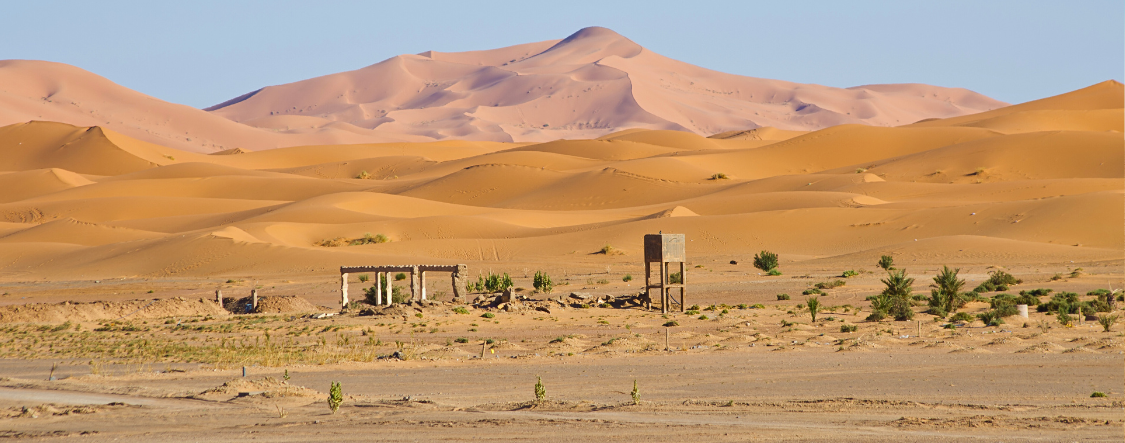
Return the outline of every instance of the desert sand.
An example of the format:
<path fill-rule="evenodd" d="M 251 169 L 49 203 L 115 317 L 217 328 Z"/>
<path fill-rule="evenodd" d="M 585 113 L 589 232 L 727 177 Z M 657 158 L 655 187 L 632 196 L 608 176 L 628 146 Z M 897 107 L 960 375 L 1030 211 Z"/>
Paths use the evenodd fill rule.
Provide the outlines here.
<path fill-rule="evenodd" d="M 168 120 L 167 132 L 141 137 L 145 124 L 69 123 L 62 111 L 0 127 L 0 437 L 108 440 L 422 440 L 445 439 L 715 441 L 1121 441 L 1122 436 L 1122 323 L 1104 329 L 1084 316 L 1064 326 L 1048 311 L 1008 317 L 1000 326 L 927 314 L 923 300 L 910 321 L 867 321 L 886 273 L 875 265 L 886 254 L 916 279 L 913 293 L 923 295 L 942 266 L 956 267 L 970 290 L 1001 269 L 1023 280 L 1008 293 L 1044 288 L 1090 301 L 1125 284 L 1125 102 L 1123 84 L 1110 81 L 1058 96 L 1005 107 L 963 91 L 902 86 L 841 90 L 763 83 L 754 95 L 800 90 L 777 101 L 824 99 L 804 120 L 785 118 L 782 105 L 734 99 L 708 117 L 663 113 L 694 97 L 683 85 L 659 89 L 660 68 L 697 76 L 699 89 L 735 85 L 748 95 L 756 82 L 676 65 L 607 30 L 592 29 L 569 38 L 482 52 L 403 57 L 354 72 L 270 88 L 207 112 L 160 103 L 121 105 L 149 107 Z M 322 85 L 396 66 L 459 82 L 492 72 L 494 82 L 553 79 L 560 90 L 574 87 L 556 67 L 570 63 L 608 90 L 620 80 L 603 70 L 651 80 L 613 121 L 588 130 L 518 128 L 499 123 L 449 117 L 485 95 L 405 95 L 392 100 L 419 101 L 413 118 L 449 123 L 442 130 L 395 117 L 402 142 L 348 144 L 350 139 L 262 130 L 299 115 L 268 115 L 272 107 L 335 102 L 317 118 L 354 125 L 377 118 L 352 113 L 380 100 L 375 93 L 350 106 L 324 99 Z M 509 273 L 523 301 L 500 307 L 481 293 L 454 301 L 447 278 L 431 280 L 429 302 L 373 308 L 361 302 L 340 314 L 339 265 L 467 264 L 471 274 Z M 643 281 L 642 236 L 657 232 L 686 234 L 692 312 L 663 315 L 630 302 Z M 236 137 L 207 149 L 164 141 L 191 126 Z M 880 113 L 845 118 L 829 104 L 848 103 L 847 93 L 883 97 Z M 762 249 L 779 253 L 781 275 L 768 275 L 750 264 Z M 325 403 L 331 380 L 343 382 L 343 406 L 333 415 Z M 548 272 L 557 284 L 551 294 L 533 291 L 532 274 Z M 960 308 L 971 315 L 988 312 L 993 291 Z M 252 288 L 264 295 L 260 312 L 239 312 Z M 947 108 L 922 111 L 920 90 Z M 806 305 L 809 297 L 826 306 L 814 322 Z M 536 106 L 533 100 L 492 110 L 498 114 Z M 820 295 L 801 295 L 818 283 L 838 281 Z M 541 376 L 548 396 L 535 402 L 533 386 Z M 734 111 L 763 113 L 764 120 L 738 120 Z M 597 40 L 602 53 L 579 50 L 584 40 Z M 349 245 L 353 240 L 380 235 L 390 241 Z M 353 300 L 368 285 L 352 275 Z M 213 300 L 216 289 L 232 300 L 222 307 Z M 544 110 L 578 108 L 544 103 Z M 716 124 L 693 128 L 692 119 Z"/>

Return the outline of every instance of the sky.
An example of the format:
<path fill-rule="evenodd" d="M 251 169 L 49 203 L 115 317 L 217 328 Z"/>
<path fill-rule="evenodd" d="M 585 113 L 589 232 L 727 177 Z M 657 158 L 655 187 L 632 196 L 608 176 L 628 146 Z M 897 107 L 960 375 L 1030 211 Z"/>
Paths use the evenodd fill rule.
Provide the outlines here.
<path fill-rule="evenodd" d="M 255 2 L 194 0 L 190 2 L 116 1 L 95 2 L 38 0 L 8 3 L 0 20 L 0 59 L 38 59 L 72 64 L 163 100 L 203 108 L 260 88 L 363 67 L 396 55 L 434 50 L 444 52 L 489 49 L 536 41 L 560 39 L 586 26 L 605 26 L 662 55 L 710 69 L 734 74 L 840 87 L 885 83 L 917 83 L 966 88 L 1012 104 L 1059 94 L 1110 79 L 1122 81 L 1125 68 L 1125 3 L 1120 0 L 1020 1 L 690 1 L 436 1 L 283 1 Z"/>

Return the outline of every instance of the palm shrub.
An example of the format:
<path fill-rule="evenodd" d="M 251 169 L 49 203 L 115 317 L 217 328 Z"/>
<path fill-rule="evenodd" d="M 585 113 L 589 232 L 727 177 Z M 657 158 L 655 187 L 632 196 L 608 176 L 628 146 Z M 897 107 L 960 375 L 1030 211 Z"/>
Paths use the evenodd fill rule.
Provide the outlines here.
<path fill-rule="evenodd" d="M 817 314 L 820 309 L 820 304 L 819 300 L 815 297 L 811 297 L 806 300 L 811 317 L 813 323 L 815 323 Z"/>
<path fill-rule="evenodd" d="M 550 277 L 545 273 L 541 271 L 537 271 L 533 279 L 533 285 L 536 291 L 543 293 L 551 293 L 553 290 L 553 283 Z"/>
<path fill-rule="evenodd" d="M 881 294 L 873 296 L 867 298 L 871 303 L 871 309 L 872 313 L 868 316 L 866 320 L 871 321 L 880 321 L 886 318 L 888 313 L 892 307 L 892 297 L 885 294 Z"/>
<path fill-rule="evenodd" d="M 912 319 L 914 315 L 912 308 L 912 286 L 914 279 L 906 276 L 906 269 L 900 270 L 888 271 L 888 277 L 880 281 L 885 284 L 885 288 L 881 295 L 885 296 L 889 299 L 884 314 L 894 317 L 896 321 L 903 321 Z"/>
<path fill-rule="evenodd" d="M 896 269 L 893 267 L 894 263 L 893 257 L 888 255 L 882 255 L 877 265 L 881 268 L 888 271 Z"/>
<path fill-rule="evenodd" d="M 757 268 L 764 271 L 769 271 L 777 269 L 779 264 L 778 259 L 778 255 L 768 251 L 764 250 L 754 256 L 753 265 Z"/>
<path fill-rule="evenodd" d="M 929 302 L 931 307 L 937 307 L 946 312 L 951 313 L 963 306 L 964 300 L 960 295 L 961 290 L 965 284 L 965 280 L 958 279 L 959 269 L 951 269 L 947 266 L 943 266 L 942 270 L 938 275 L 933 278 L 934 283 L 930 285 L 932 289 Z"/>

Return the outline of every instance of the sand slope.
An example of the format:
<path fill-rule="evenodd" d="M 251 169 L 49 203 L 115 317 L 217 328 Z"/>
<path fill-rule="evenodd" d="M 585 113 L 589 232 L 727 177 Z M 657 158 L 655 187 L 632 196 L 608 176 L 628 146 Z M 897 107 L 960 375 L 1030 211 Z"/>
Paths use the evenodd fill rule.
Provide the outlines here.
<path fill-rule="evenodd" d="M 725 262 L 767 248 L 790 260 L 831 261 L 893 253 L 911 261 L 1017 263 L 1121 260 L 1125 252 L 1125 165 L 1120 84 L 1109 82 L 1060 96 L 973 115 L 892 127 L 846 124 L 813 131 L 761 128 L 732 131 L 708 138 L 691 132 L 636 128 L 587 139 L 526 143 L 455 140 L 420 143 L 318 145 L 204 156 L 146 142 L 108 129 L 47 122 L 20 123 L 0 130 L 0 278 L 151 276 L 201 276 L 325 272 L 344 264 L 420 262 L 437 263 L 469 262 L 482 267 L 514 263 L 584 263 L 593 267 L 637 263 L 642 235 L 659 231 L 687 233 L 693 260 Z M 610 57 L 642 57 L 645 50 L 605 33 L 557 43 L 505 48 L 509 52 L 418 56 L 475 66 L 507 79 L 505 68 L 545 76 L 563 60 L 580 67 Z M 368 234 L 388 236 L 389 243 L 328 247 L 321 241 L 339 239 L 344 244 Z M 572 43 L 597 37 L 599 51 L 576 50 Z M 595 254 L 607 244 L 623 255 Z M 903 89 L 870 87 L 871 92 L 892 93 Z"/>
<path fill-rule="evenodd" d="M 299 129 L 280 134 L 264 123 L 261 129 L 241 124 L 186 106 L 165 102 L 116 84 L 105 78 L 73 66 L 53 62 L 26 60 L 0 60 L 0 126 L 36 120 L 61 122 L 81 126 L 99 126 L 140 140 L 186 151 L 207 153 L 236 148 L 255 150 L 302 145 L 380 141 L 423 141 L 423 138 L 386 132 L 374 136 L 368 132 L 343 123 L 311 128 L 304 124 L 298 125 Z"/>
<path fill-rule="evenodd" d="M 538 141 L 597 137 L 628 128 L 676 130 L 705 135 L 768 126 L 784 130 L 814 130 L 849 122 L 883 126 L 905 124 L 928 118 L 956 116 L 998 108 L 1004 104 L 971 91 L 922 85 L 873 85 L 844 89 L 724 74 L 660 56 L 609 29 L 590 26 L 562 39 L 483 51 L 401 55 L 364 68 L 283 85 L 265 87 L 207 109 L 214 114 L 257 127 L 293 132 L 345 124 L 379 133 L 410 134 L 436 139 L 448 138 L 502 141 Z"/>

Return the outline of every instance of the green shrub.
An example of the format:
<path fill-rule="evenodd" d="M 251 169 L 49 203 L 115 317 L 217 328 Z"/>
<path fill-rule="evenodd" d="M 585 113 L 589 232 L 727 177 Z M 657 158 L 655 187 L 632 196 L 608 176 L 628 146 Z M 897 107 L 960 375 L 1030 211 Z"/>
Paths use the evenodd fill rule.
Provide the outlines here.
<path fill-rule="evenodd" d="M 972 321 L 976 318 L 971 314 L 963 312 L 960 312 L 953 315 L 950 319 L 951 322 L 959 323 L 962 322 L 967 323 Z"/>
<path fill-rule="evenodd" d="M 857 325 L 841 325 L 840 330 L 840 332 L 845 333 L 850 333 L 855 332 L 859 329 Z"/>
<path fill-rule="evenodd" d="M 1048 295 L 1053 292 L 1053 289 L 1045 288 L 1037 288 L 1039 289 L 1020 291 L 1020 296 L 1027 295 L 1033 296 L 1035 297 L 1039 297 Z"/>
<path fill-rule="evenodd" d="M 662 325 L 665 327 L 672 327 L 679 326 L 678 322 L 674 321 L 669 321 L 665 323 Z"/>
<path fill-rule="evenodd" d="M 813 324 L 816 320 L 816 316 L 819 311 L 821 307 L 819 300 L 815 297 L 811 297 L 806 300 Z"/>
<path fill-rule="evenodd" d="M 358 278 L 361 283 L 365 283 L 370 280 L 368 279 L 370 278 L 368 274 L 360 274 L 358 277 Z"/>
<path fill-rule="evenodd" d="M 882 255 L 877 265 L 881 268 L 885 270 L 889 271 L 894 269 L 893 265 L 894 263 L 893 257 L 888 255 Z"/>
<path fill-rule="evenodd" d="M 536 291 L 543 293 L 551 293 L 553 290 L 553 283 L 550 277 L 545 273 L 537 270 L 533 280 L 533 285 Z"/>
<path fill-rule="evenodd" d="M 676 272 L 668 275 L 669 283 L 674 284 L 681 284 L 682 282 L 682 275 L 680 272 Z"/>
<path fill-rule="evenodd" d="M 755 304 L 751 306 L 751 308 L 756 309 L 763 309 L 765 308 L 764 305 L 760 304 Z"/>
<path fill-rule="evenodd" d="M 769 271 L 778 268 L 779 264 L 778 259 L 778 255 L 768 251 L 764 250 L 754 256 L 753 265 L 757 268 L 764 271 Z"/>
<path fill-rule="evenodd" d="M 1056 315 L 1056 318 L 1059 323 L 1064 326 L 1070 325 L 1072 323 L 1073 319 L 1069 314 L 1063 311 L 1059 311 Z"/>
<path fill-rule="evenodd" d="M 886 318 L 886 313 L 882 311 L 873 311 L 866 319 L 866 321 L 878 322 Z"/>
<path fill-rule="evenodd" d="M 483 277 L 478 277 L 484 290 L 490 293 L 494 293 L 503 291 L 514 286 L 510 277 L 507 273 L 501 274 L 493 274 L 490 270 L 488 275 Z"/>
<path fill-rule="evenodd" d="M 1052 296 L 1047 303 L 1041 304 L 1037 307 L 1037 311 L 1042 312 L 1054 313 L 1058 312 L 1065 307 L 1066 313 L 1076 313 L 1080 312 L 1080 303 L 1078 294 L 1071 292 L 1061 292 Z"/>
<path fill-rule="evenodd" d="M 1000 303 L 993 307 L 992 311 L 1000 318 L 1009 317 L 1015 315 L 1019 312 L 1017 308 L 1014 304 L 1006 303 Z"/>
<path fill-rule="evenodd" d="M 408 276 L 404 273 L 396 273 L 394 277 L 395 281 L 401 281 L 406 279 L 407 277 Z"/>
<path fill-rule="evenodd" d="M 770 270 L 767 273 L 767 275 L 772 276 L 779 276 L 783 274 L 779 270 L 775 268 Z"/>
<path fill-rule="evenodd" d="M 930 285 L 931 289 L 930 306 L 940 307 L 947 312 L 956 312 L 954 311 L 964 305 L 964 298 L 960 296 L 960 292 L 967 281 L 958 278 L 959 269 L 952 269 L 944 265 L 942 270 L 938 275 L 933 278 L 934 283 Z"/>
<path fill-rule="evenodd" d="M 940 307 L 936 306 L 932 306 L 925 312 L 934 315 L 941 318 L 945 318 L 949 314 L 945 310 Z"/>
<path fill-rule="evenodd" d="M 786 300 L 790 300 L 790 296 L 787 294 L 783 294 L 777 294 L 777 296 L 776 296 L 778 301 Z"/>
<path fill-rule="evenodd" d="M 468 339 L 463 337 L 461 337 L 454 340 L 457 343 L 468 343 Z"/>
<path fill-rule="evenodd" d="M 1111 327 L 1116 323 L 1119 318 L 1119 315 L 1103 315 L 1098 317 L 1098 322 L 1103 328 L 1105 332 L 1109 332 Z"/>
<path fill-rule="evenodd" d="M 539 376 L 537 382 L 534 387 L 535 398 L 537 403 L 541 403 L 545 400 L 546 394 L 545 388 L 542 382 L 541 376 Z"/>
<path fill-rule="evenodd" d="M 457 314 L 461 314 L 465 315 L 469 314 L 469 312 L 467 308 L 460 306 L 453 308 L 453 312 Z"/>
<path fill-rule="evenodd" d="M 848 278 L 859 275 L 860 274 L 856 271 L 852 270 L 847 270 L 842 273 L 841 277 L 844 278 Z"/>
<path fill-rule="evenodd" d="M 494 314 L 490 312 L 486 312 L 482 314 L 481 317 L 490 319 L 495 317 L 495 314 Z"/>
<path fill-rule="evenodd" d="M 1104 289 L 1099 288 L 1101 289 L 1097 289 L 1087 292 L 1086 296 L 1099 296 L 1097 297 L 1102 298 L 1107 295 L 1111 294 L 1111 291 Z"/>
<path fill-rule="evenodd" d="M 989 279 L 979 285 L 972 292 L 983 292 L 1006 291 L 1010 285 L 1022 284 L 1022 280 L 1018 279 L 1002 270 L 997 270 L 990 273 Z"/>
<path fill-rule="evenodd" d="M 1014 297 L 1012 299 L 1013 304 L 1025 304 L 1031 306 L 1036 306 L 1040 304 L 1039 297 L 1028 294 L 1022 294 Z M 1000 294 L 1003 295 L 1009 295 L 1007 294 Z"/>
<path fill-rule="evenodd" d="M 998 312 L 994 310 L 991 310 L 977 315 L 977 318 L 981 320 L 985 325 L 990 326 L 998 326 L 1003 323 L 1003 322 Z"/>
<path fill-rule="evenodd" d="M 728 179 L 729 177 L 724 173 L 715 173 L 709 178 L 712 180 L 717 180 Z"/>
<path fill-rule="evenodd" d="M 1091 394 L 1091 398 L 1097 398 L 1106 397 L 1108 396 L 1104 393 L 1099 391 L 1096 391 Z"/>
<path fill-rule="evenodd" d="M 816 295 L 824 293 L 820 290 L 816 288 L 810 288 L 802 292 L 802 295 Z"/>
<path fill-rule="evenodd" d="M 1110 308 L 1108 304 L 1104 300 L 1100 299 L 1094 299 L 1083 302 L 1088 305 L 1096 312 L 1110 312 Z"/>
<path fill-rule="evenodd" d="M 846 285 L 846 281 L 842 280 L 836 280 L 828 282 L 819 282 L 815 284 L 815 288 L 823 290 L 824 289 L 832 289 Z"/>
<path fill-rule="evenodd" d="M 339 382 L 331 382 L 329 395 L 327 401 L 332 413 L 335 414 L 341 406 L 343 401 L 342 390 Z"/>
<path fill-rule="evenodd" d="M 1091 301 L 1087 301 L 1079 304 L 1079 310 L 1081 315 L 1086 316 L 1091 316 L 1096 315 L 1097 310 Z"/>
<path fill-rule="evenodd" d="M 700 313 L 700 310 L 690 309 L 684 312 L 687 315 L 695 315 Z"/>
<path fill-rule="evenodd" d="M 410 300 L 410 295 L 400 286 L 392 286 L 391 299 L 393 303 L 403 303 Z M 372 286 L 364 289 L 365 302 L 372 305 L 376 305 L 378 301 L 376 296 L 378 289 L 375 284 Z M 386 279 L 385 278 L 380 278 L 382 286 L 385 288 Z M 382 295 L 385 297 L 388 295 L 384 294 Z"/>
<path fill-rule="evenodd" d="M 888 272 L 888 277 L 880 280 L 885 286 L 883 294 L 890 296 L 909 297 L 912 293 L 912 286 L 914 279 L 906 276 L 906 270 L 904 269 L 897 272 Z"/>
<path fill-rule="evenodd" d="M 387 243 L 390 240 L 383 234 L 374 235 L 374 236 L 370 233 L 365 233 L 362 238 L 355 239 L 350 241 L 349 244 L 351 246 L 355 246 L 369 244 Z"/>
<path fill-rule="evenodd" d="M 622 278 L 623 282 L 629 282 L 633 280 L 633 277 L 629 274 L 627 274 Z"/>

